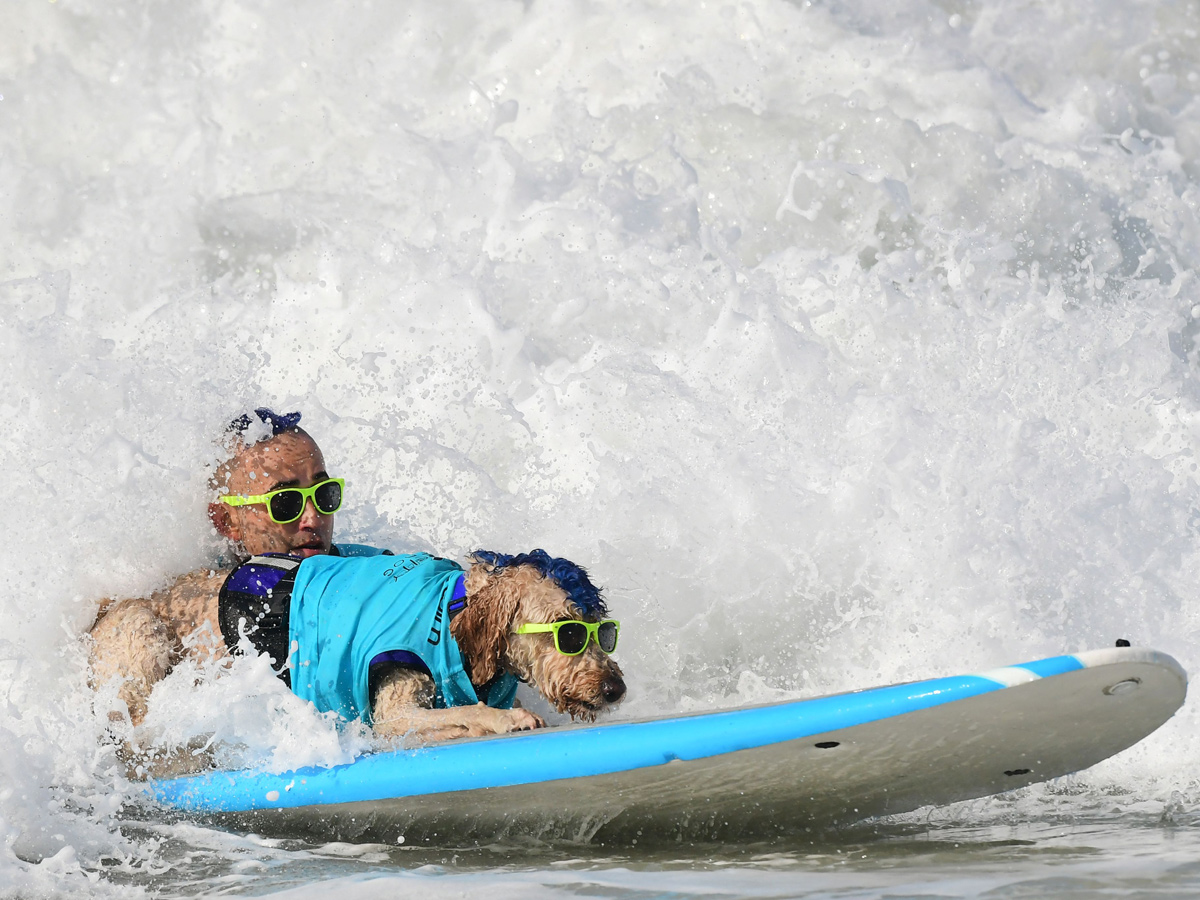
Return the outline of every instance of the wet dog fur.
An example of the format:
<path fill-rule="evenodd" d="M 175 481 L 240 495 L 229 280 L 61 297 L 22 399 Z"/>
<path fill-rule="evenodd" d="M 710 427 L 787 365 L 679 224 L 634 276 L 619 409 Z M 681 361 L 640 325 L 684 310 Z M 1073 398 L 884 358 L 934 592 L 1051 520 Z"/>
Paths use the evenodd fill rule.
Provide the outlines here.
<path fill-rule="evenodd" d="M 626 690 L 619 665 L 593 642 L 576 657 L 558 653 L 550 633 L 514 634 L 514 628 L 527 623 L 547 623 L 565 619 L 600 620 L 608 615 L 604 600 L 580 567 L 539 552 L 513 557 L 481 551 L 474 555 L 465 582 L 467 604 L 449 625 L 475 686 L 484 686 L 500 672 L 508 672 L 535 687 L 555 709 L 587 722 L 622 698 Z M 229 570 L 202 570 L 181 577 L 168 588 L 146 597 L 104 605 L 92 632 L 92 683 L 98 685 L 120 678 L 119 698 L 125 702 L 131 725 L 138 726 L 144 718 L 150 690 L 187 654 L 221 658 L 228 654 L 218 626 L 218 595 Z M 494 709 L 483 705 L 433 709 L 435 690 L 431 677 L 415 669 L 397 669 L 386 676 L 375 692 L 372 711 L 373 727 L 377 735 L 431 741 L 532 729 L 546 725 L 540 717 L 525 709 Z"/>

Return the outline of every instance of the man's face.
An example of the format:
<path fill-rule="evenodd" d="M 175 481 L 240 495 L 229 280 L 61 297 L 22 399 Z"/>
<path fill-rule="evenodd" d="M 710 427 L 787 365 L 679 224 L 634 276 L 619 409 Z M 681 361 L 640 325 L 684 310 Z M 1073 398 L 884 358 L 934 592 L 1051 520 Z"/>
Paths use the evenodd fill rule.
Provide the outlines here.
<path fill-rule="evenodd" d="M 330 552 L 335 516 L 321 514 L 308 498 L 301 518 L 289 523 L 272 522 L 264 503 L 235 507 L 220 502 L 210 507 L 210 513 L 219 532 L 232 540 L 240 542 L 247 553 L 253 555 L 270 552 L 286 553 L 306 557 Z M 308 487 L 329 477 L 321 451 L 311 437 L 300 431 L 290 431 L 242 449 L 234 459 L 227 486 L 228 494 L 245 496 L 264 494 L 283 487 Z"/>

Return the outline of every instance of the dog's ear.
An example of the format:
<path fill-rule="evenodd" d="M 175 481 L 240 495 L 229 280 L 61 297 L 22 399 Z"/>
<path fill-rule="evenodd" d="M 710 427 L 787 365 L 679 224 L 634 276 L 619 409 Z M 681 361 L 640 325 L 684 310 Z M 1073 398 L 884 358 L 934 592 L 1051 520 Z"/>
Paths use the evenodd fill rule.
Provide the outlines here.
<path fill-rule="evenodd" d="M 507 648 L 508 637 L 519 608 L 519 586 L 510 576 L 511 572 L 477 562 L 471 566 L 466 579 L 467 605 L 451 622 L 450 630 L 470 668 L 472 683 L 485 684 L 497 675 L 504 652 Z"/>

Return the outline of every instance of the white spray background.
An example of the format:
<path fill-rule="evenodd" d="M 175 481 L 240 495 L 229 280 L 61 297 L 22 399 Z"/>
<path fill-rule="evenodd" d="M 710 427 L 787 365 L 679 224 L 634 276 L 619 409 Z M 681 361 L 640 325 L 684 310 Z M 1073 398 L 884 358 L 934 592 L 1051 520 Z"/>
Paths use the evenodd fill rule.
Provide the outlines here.
<path fill-rule="evenodd" d="M 157 865 L 153 846 L 120 836 L 112 816 L 125 788 L 91 714 L 80 641 L 102 596 L 140 594 L 216 555 L 202 510 L 213 435 L 249 405 L 298 410 L 351 490 L 338 535 L 406 550 L 547 549 L 587 564 L 623 621 L 621 658 L 632 688 L 622 716 L 717 706 L 967 671 L 1130 639 L 1168 652 L 1196 671 L 1200 409 L 1194 339 L 1200 314 L 1200 43 L 1194 6 L 1152 2 L 898 2 L 879 12 L 871 2 L 416 2 L 399 5 L 223 0 L 192 3 L 5 0 L 0 6 L 0 471 L 6 472 L 8 535 L 0 597 L 1 886 L 35 891 L 92 879 L 103 866 L 142 873 Z M 283 765 L 354 752 L 247 666 L 225 685 L 170 681 L 154 715 L 165 734 L 222 730 Z M 1191 705 L 1150 741 L 1088 776 L 1157 800 L 1178 791 L 1196 804 L 1196 713 Z"/>

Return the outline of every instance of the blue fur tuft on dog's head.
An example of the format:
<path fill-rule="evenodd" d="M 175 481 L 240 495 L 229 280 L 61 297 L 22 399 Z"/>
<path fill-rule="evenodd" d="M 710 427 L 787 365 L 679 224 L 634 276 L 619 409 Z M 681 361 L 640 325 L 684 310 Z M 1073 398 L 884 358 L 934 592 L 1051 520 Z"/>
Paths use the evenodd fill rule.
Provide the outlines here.
<path fill-rule="evenodd" d="M 474 560 L 496 570 L 510 566 L 529 565 L 545 577 L 552 579 L 564 592 L 571 603 L 578 607 L 584 615 L 598 619 L 607 618 L 608 610 L 600 589 L 592 584 L 585 569 L 567 559 L 550 557 L 543 549 L 537 549 L 525 554 L 513 555 L 502 554 L 491 551 L 477 550 L 471 556 Z"/>

